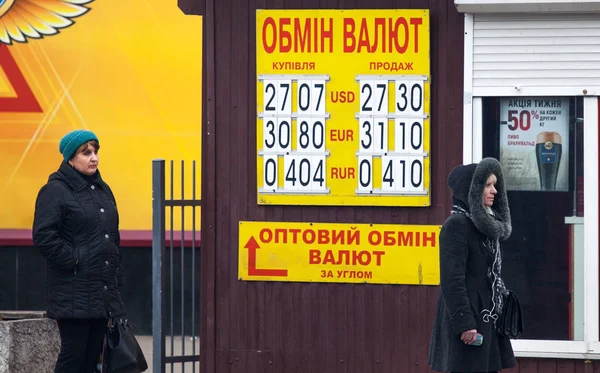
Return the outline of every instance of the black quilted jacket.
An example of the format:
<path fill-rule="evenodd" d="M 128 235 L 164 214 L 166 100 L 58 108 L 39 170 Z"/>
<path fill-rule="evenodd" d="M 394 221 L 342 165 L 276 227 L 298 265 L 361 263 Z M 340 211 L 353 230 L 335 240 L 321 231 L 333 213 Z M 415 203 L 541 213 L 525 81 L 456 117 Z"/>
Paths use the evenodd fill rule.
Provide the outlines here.
<path fill-rule="evenodd" d="M 46 259 L 48 264 L 47 277 L 48 317 L 55 319 L 89 319 L 115 317 L 125 315 L 125 309 L 119 290 L 122 285 L 121 256 L 118 248 L 120 239 L 118 228 L 119 220 L 115 199 L 109 187 L 101 178 L 99 172 L 92 176 L 86 176 L 78 172 L 67 163 L 63 162 L 56 173 L 51 174 L 47 184 L 42 187 L 37 197 L 33 227 L 33 240 L 35 245 Z"/>

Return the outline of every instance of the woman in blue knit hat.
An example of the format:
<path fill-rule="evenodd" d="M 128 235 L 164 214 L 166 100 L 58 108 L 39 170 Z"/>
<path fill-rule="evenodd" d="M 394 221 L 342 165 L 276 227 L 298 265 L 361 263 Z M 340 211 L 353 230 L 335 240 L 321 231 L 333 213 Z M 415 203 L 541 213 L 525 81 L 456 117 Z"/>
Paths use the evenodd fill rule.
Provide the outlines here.
<path fill-rule="evenodd" d="M 57 320 L 61 338 L 61 347 L 54 373 L 95 372 L 97 360 L 101 352 L 108 318 L 125 315 L 125 308 L 119 291 L 122 285 L 121 256 L 119 252 L 119 217 L 115 199 L 111 190 L 101 177 L 98 168 L 99 141 L 95 133 L 85 130 L 76 130 L 65 135 L 60 141 L 59 150 L 64 159 L 58 170 L 50 175 L 47 183 L 40 190 L 36 201 L 33 228 L 33 242 L 47 261 L 47 282 L 48 316 Z"/>

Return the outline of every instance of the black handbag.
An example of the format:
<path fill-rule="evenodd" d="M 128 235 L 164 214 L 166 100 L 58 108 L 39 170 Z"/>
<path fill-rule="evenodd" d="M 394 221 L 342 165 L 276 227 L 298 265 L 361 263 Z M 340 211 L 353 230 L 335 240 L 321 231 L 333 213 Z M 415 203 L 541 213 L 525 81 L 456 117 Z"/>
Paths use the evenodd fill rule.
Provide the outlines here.
<path fill-rule="evenodd" d="M 106 365 L 108 373 L 138 373 L 143 372 L 148 369 L 147 362 L 139 345 L 134 335 L 133 330 L 125 318 L 116 320 L 109 319 L 106 336 Z"/>
<path fill-rule="evenodd" d="M 513 291 L 509 291 L 504 297 L 504 305 L 502 311 L 502 313 L 498 319 L 496 324 L 499 335 L 511 338 L 516 338 L 524 332 L 522 310 L 518 297 Z"/>

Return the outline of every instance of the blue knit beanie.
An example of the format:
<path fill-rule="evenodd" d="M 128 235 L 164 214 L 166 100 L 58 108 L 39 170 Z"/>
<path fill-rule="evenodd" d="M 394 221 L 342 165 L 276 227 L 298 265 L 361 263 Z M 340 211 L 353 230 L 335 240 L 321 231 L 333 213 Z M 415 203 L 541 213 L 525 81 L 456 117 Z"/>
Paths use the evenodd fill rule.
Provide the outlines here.
<path fill-rule="evenodd" d="M 61 140 L 59 144 L 59 150 L 63 157 L 65 161 L 68 161 L 74 154 L 80 146 L 89 141 L 93 140 L 99 143 L 97 136 L 93 132 L 86 130 L 75 130 L 65 135 Z"/>

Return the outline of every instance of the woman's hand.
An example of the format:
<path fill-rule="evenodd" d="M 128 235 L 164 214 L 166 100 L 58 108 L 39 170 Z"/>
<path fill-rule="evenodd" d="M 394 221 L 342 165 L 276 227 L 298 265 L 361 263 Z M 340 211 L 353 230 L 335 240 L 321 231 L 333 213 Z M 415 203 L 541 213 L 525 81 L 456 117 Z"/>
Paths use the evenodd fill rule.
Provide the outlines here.
<path fill-rule="evenodd" d="M 464 343 L 469 345 L 476 341 L 477 331 L 476 329 L 472 329 L 466 331 L 461 334 L 461 339 Z"/>

